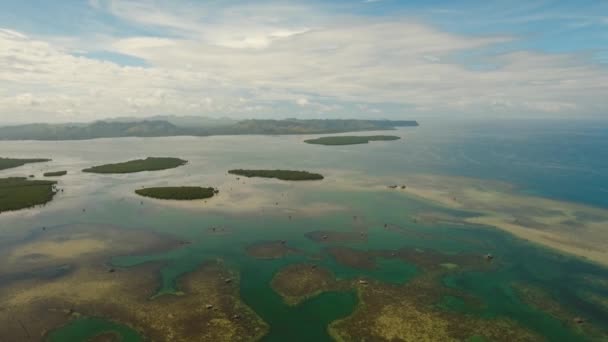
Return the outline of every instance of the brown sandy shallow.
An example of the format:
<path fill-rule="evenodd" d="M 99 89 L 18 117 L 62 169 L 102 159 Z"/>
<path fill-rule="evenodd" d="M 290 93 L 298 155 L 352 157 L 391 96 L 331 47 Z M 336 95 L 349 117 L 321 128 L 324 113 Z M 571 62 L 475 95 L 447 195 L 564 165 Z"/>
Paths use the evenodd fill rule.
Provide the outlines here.
<path fill-rule="evenodd" d="M 591 322 L 579 324 L 574 321 L 578 316 L 556 300 L 553 297 L 547 290 L 531 284 L 519 282 L 516 282 L 511 284 L 517 295 L 523 302 L 544 312 L 560 320 L 566 325 L 582 334 L 586 335 L 593 340 L 604 341 L 608 340 L 608 329 L 604 328 L 603 331 Z M 593 299 L 589 298 L 587 299 L 593 301 Z M 584 316 L 579 318 L 585 319 Z"/>
<path fill-rule="evenodd" d="M 333 175 L 323 183 L 324 189 L 333 188 L 337 191 L 374 192 L 389 192 L 400 193 L 412 198 L 453 209 L 460 209 L 472 213 L 470 218 L 461 218 L 437 212 L 429 212 L 419 213 L 413 217 L 414 223 L 448 223 L 454 225 L 479 225 L 496 227 L 523 239 L 569 254 L 585 258 L 589 261 L 608 266 L 608 229 L 608 210 L 576 203 L 556 200 L 520 193 L 513 185 L 502 182 L 463 177 L 426 174 L 412 174 L 397 178 L 393 177 L 371 177 L 365 174 L 340 170 L 328 170 L 323 172 Z M 400 184 L 395 188 L 388 187 L 395 184 Z"/>
<path fill-rule="evenodd" d="M 422 270 L 422 274 L 402 285 L 392 285 L 371 280 L 352 282 L 353 286 L 357 289 L 360 303 L 356 311 L 349 317 L 332 323 L 329 328 L 331 336 L 337 341 L 367 340 L 372 341 L 463 341 L 476 336 L 493 341 L 538 341 L 543 339 L 534 333 L 505 318 L 485 319 L 471 317 L 440 309 L 437 305 L 443 297 L 450 296 L 458 298 L 472 308 L 479 308 L 484 305 L 480 300 L 458 290 L 444 287 L 439 280 L 444 274 L 466 270 L 488 271 L 495 267 L 480 256 L 471 254 L 445 254 L 430 250 L 405 248 L 399 250 L 357 251 L 371 257 L 396 258 L 415 265 Z"/>
<path fill-rule="evenodd" d="M 381 185 L 372 186 L 379 190 L 398 192 L 436 203 L 450 208 L 466 210 L 477 214 L 465 219 L 460 219 L 447 215 L 434 215 L 427 213 L 418 217 L 421 223 L 446 222 L 452 223 L 485 225 L 499 228 L 519 237 L 554 249 L 569 254 L 583 257 L 593 262 L 608 266 L 608 230 L 608 210 L 567 202 L 520 194 L 512 186 L 504 183 L 460 177 L 425 175 L 405 176 L 401 181 L 408 185 L 405 189 L 389 189 Z"/>
<path fill-rule="evenodd" d="M 0 325 L 0 336 L 16 341 L 26 339 L 28 335 L 40 338 L 53 329 L 66 323 L 71 319 L 82 315 L 108 318 L 134 328 L 149 339 L 157 341 L 236 341 L 257 339 L 265 333 L 268 327 L 254 312 L 238 299 L 238 274 L 234 274 L 218 263 L 206 263 L 197 270 L 183 277 L 178 283 L 182 296 L 166 295 L 151 299 L 158 285 L 157 273 L 162 265 L 150 264 L 127 270 L 121 269 L 111 273 L 103 266 L 86 265 L 69 275 L 53 281 L 41 283 L 33 281 L 20 282 L 0 291 L 0 305 L 4 308 L 1 313 L 3 321 L 14 323 Z"/>
<path fill-rule="evenodd" d="M 463 341 L 476 336 L 493 341 L 543 341 L 541 337 L 511 321 L 503 318 L 493 319 L 479 319 L 439 309 L 434 306 L 446 292 L 437 283 L 437 279 L 433 276 L 421 276 L 401 286 L 396 286 L 374 282 L 358 287 L 360 305 L 353 315 L 333 323 L 329 327 L 330 334 L 336 341 L 353 341 L 358 340 L 381 341 Z"/>
<path fill-rule="evenodd" d="M 482 337 L 494 341 L 541 341 L 541 337 L 506 318 L 486 319 L 470 317 L 440 309 L 437 305 L 445 295 L 459 298 L 468 306 L 479 309 L 483 304 L 480 300 L 458 290 L 444 287 L 440 280 L 441 276 L 448 273 L 466 270 L 488 271 L 495 267 L 481 256 L 465 254 L 445 254 L 429 250 L 410 249 L 358 251 L 351 249 L 345 253 L 358 253 L 357 260 L 380 257 L 385 258 L 395 258 L 414 264 L 423 271 L 420 275 L 403 285 L 393 285 L 365 279 L 344 280 L 336 279 L 332 273 L 319 267 L 313 268 L 311 264 L 300 264 L 288 266 L 280 270 L 273 279 L 272 286 L 283 298 L 287 303 L 296 304 L 323 291 L 353 289 L 357 291 L 360 301 L 357 310 L 350 316 L 331 324 L 328 331 L 336 341 L 462 341 L 475 336 Z M 349 266 L 359 264 L 348 261 Z M 457 267 L 445 267 L 446 263 Z M 342 259 L 336 261 L 343 263 Z"/>
<path fill-rule="evenodd" d="M 347 282 L 336 280 L 334 274 L 329 270 L 318 266 L 314 264 L 302 263 L 304 264 L 292 264 L 281 269 L 272 279 L 271 286 L 283 299 L 289 305 L 297 305 L 309 298 L 311 298 L 323 292 L 335 290 L 340 290 L 347 289 L 349 286 Z"/>
<path fill-rule="evenodd" d="M 301 184 L 291 184 L 284 186 L 280 192 L 265 189 L 269 183 L 274 184 L 284 185 L 284 181 L 263 179 L 244 179 L 236 180 L 228 177 L 224 182 L 220 182 L 215 185 L 220 189 L 220 193 L 212 198 L 204 200 L 180 201 L 166 201 L 150 199 L 145 200 L 155 204 L 175 208 L 196 211 L 249 215 L 263 214 L 272 216 L 317 217 L 338 212 L 346 211 L 349 209 L 336 203 L 317 201 L 301 201 L 299 197 L 300 189 L 314 189 L 319 187 L 313 183 Z"/>
<path fill-rule="evenodd" d="M 262 241 L 250 244 L 245 247 L 247 254 L 253 257 L 260 259 L 277 259 L 282 258 L 289 254 L 301 253 L 301 251 L 288 245 L 287 241 L 283 240 L 273 240 L 271 241 Z"/>
<path fill-rule="evenodd" d="M 366 251 L 362 251 L 348 247 L 336 246 L 325 248 L 324 251 L 334 258 L 337 262 L 343 265 L 354 268 L 368 270 L 376 268 L 376 264 L 373 253 L 370 253 Z"/>
<path fill-rule="evenodd" d="M 0 254 L 0 279 L 10 279 L 11 275 L 19 274 L 22 279 L 29 271 L 34 276 L 44 270 L 68 265 L 73 269 L 82 264 L 105 264 L 111 256 L 124 255 L 135 253 L 148 254 L 160 251 L 165 251 L 182 246 L 185 242 L 171 237 L 150 232 L 143 229 L 121 229 L 112 225 L 73 224 L 48 228 L 37 232 L 25 240 L 12 242 L 9 247 L 3 248 Z"/>
<path fill-rule="evenodd" d="M 577 295 L 579 296 L 579 297 L 595 305 L 608 314 L 608 297 L 606 296 L 599 295 L 595 293 L 589 292 L 583 292 Z M 607 338 L 608 340 L 608 335 Z"/>
<path fill-rule="evenodd" d="M 76 268 L 82 264 L 90 263 L 105 264 L 110 256 L 125 255 L 136 253 L 148 254 L 180 247 L 184 242 L 165 235 L 157 234 L 142 230 L 135 229 L 129 230 L 110 225 L 88 224 L 75 224 L 56 227 L 50 227 L 44 230 L 40 230 L 30 237 L 21 241 L 13 241 L 8 248 L 3 248 L 0 254 L 0 279 L 10 279 L 12 274 L 20 274 L 22 279 L 28 272 L 32 272 L 32 276 L 44 270 L 67 265 L 71 268 Z"/>
<path fill-rule="evenodd" d="M 305 234 L 306 237 L 316 242 L 335 243 L 362 242 L 367 241 L 367 233 L 363 232 L 343 231 L 339 231 L 317 230 Z"/>
<path fill-rule="evenodd" d="M 226 268 L 221 262 L 207 262 L 195 271 L 180 278 L 178 284 L 181 295 L 165 295 L 154 297 L 159 285 L 159 272 L 164 265 L 160 263 L 150 263 L 132 268 L 114 268 L 106 264 L 111 256 L 131 254 L 148 254 L 182 246 L 184 242 L 148 232 L 135 230 L 123 230 L 110 226 L 86 226 L 75 225 L 50 229 L 36 237 L 16 244 L 13 248 L 5 252 L 0 260 L 1 279 L 0 288 L 0 339 L 8 341 L 40 340 L 50 331 L 82 315 L 109 319 L 132 327 L 148 339 L 156 341 L 235 341 L 256 339 L 265 334 L 268 327 L 258 316 L 239 299 L 239 275 Z M 59 268 L 61 272 L 50 273 L 45 270 Z"/>

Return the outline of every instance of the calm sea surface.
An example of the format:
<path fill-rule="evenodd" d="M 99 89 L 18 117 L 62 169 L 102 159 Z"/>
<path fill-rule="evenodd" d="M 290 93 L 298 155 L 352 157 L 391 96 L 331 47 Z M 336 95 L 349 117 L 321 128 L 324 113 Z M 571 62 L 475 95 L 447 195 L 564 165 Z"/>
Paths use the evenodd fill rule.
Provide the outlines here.
<path fill-rule="evenodd" d="M 444 309 L 482 317 L 507 317 L 553 341 L 586 340 L 561 321 L 518 300 L 510 286 L 514 282 L 530 283 L 544 289 L 575 313 L 588 318 L 600 326 L 608 327 L 608 311 L 585 300 L 580 294 L 591 292 L 603 297 L 608 296 L 608 290 L 582 281 L 589 276 L 608 278 L 606 269 L 529 244 L 498 230 L 475 227 L 419 226 L 410 218 L 416 213 L 424 210 L 449 211 L 388 192 L 356 192 L 290 183 L 255 181 L 254 189 L 266 195 L 289 196 L 294 210 L 314 203 L 335 204 L 347 210 L 298 217 L 293 220 L 272 211 L 198 211 L 162 205 L 152 201 L 143 206 L 132 191 L 140 186 L 187 185 L 212 186 L 226 184 L 226 170 L 236 168 L 275 168 L 320 171 L 331 181 L 332 177 L 379 178 L 423 173 L 495 180 L 511 183 L 522 193 L 608 208 L 608 122 L 522 121 L 453 123 L 452 122 L 422 122 L 419 128 L 398 129 L 394 133 L 404 138 L 396 142 L 332 147 L 303 144 L 304 136 L 241 136 L 107 139 L 63 142 L 0 142 L 0 155 L 4 157 L 41 157 L 54 159 L 51 163 L 35 164 L 0 172 L 0 177 L 35 174 L 53 170 L 68 170 L 69 174 L 58 181 L 65 192 L 46 207 L 0 216 L 0 249 L 31 239 L 26 233 L 43 225 L 51 227 L 73 224 L 111 224 L 126 229 L 141 229 L 169 234 L 193 242 L 178 250 L 148 255 L 114 256 L 109 262 L 118 267 L 132 267 L 151 261 L 165 261 L 158 294 L 178 292 L 176 280 L 182 275 L 194 270 L 204 261 L 219 258 L 241 273 L 241 298 L 272 327 L 265 339 L 271 341 L 328 341 L 327 324 L 352 314 L 359 300 L 354 292 L 326 292 L 295 307 L 286 306 L 268 284 L 282 266 L 307 260 L 304 255 L 293 255 L 283 259 L 260 261 L 245 254 L 244 246 L 260 240 L 286 239 L 292 245 L 312 254 L 323 254 L 322 246 L 306 238 L 304 234 L 314 230 L 353 231 L 353 215 L 358 217 L 357 228 L 369 231 L 369 241 L 341 244 L 362 250 L 411 248 L 430 249 L 445 253 L 484 253 L 490 249 L 502 265 L 493 272 L 462 272 L 442 278 L 443 285 L 464 291 L 483 301 L 485 305 L 474 310 L 448 301 L 442 304 Z M 186 166 L 162 172 L 109 176 L 79 173 L 84 167 L 148 156 L 176 156 L 190 161 Z M 318 262 L 342 278 L 368 277 L 395 284 L 402 284 L 422 272 L 413 265 L 381 259 L 377 270 L 350 269 L 327 256 Z M 107 330 L 120 330 L 126 340 L 138 340 L 141 336 L 109 318 L 78 320 L 54 332 L 50 339 L 60 340 L 85 338 Z M 385 222 L 409 226 L 414 233 L 406 237 L 381 228 Z M 216 225 L 230 227 L 232 234 L 210 236 L 204 228 Z"/>

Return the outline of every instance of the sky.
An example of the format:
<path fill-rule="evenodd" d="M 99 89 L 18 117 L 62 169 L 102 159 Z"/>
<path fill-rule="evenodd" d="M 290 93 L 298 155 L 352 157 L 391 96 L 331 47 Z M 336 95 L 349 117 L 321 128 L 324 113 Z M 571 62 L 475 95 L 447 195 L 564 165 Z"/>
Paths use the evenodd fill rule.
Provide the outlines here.
<path fill-rule="evenodd" d="M 57 122 L 81 122 L 113 117 L 143 117 L 155 115 L 186 115 L 239 118 L 357 118 L 380 119 L 470 118 L 608 118 L 608 0 L 505 1 L 395 0 L 257 1 L 63 0 L 1 0 L 0 5 L 0 123 Z"/>

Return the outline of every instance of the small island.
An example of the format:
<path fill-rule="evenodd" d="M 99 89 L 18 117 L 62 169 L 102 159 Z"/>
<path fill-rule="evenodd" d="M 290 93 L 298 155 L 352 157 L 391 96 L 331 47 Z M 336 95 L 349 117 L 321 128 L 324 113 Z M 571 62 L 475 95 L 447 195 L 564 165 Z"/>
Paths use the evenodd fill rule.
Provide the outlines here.
<path fill-rule="evenodd" d="M 216 188 L 209 187 L 181 186 L 183 187 L 154 187 L 139 189 L 135 191 L 138 195 L 157 199 L 170 200 L 194 200 L 210 198 L 219 192 Z"/>
<path fill-rule="evenodd" d="M 325 178 L 320 174 L 307 172 L 307 171 L 276 170 L 252 170 L 236 169 L 234 170 L 229 170 L 228 173 L 242 176 L 250 178 L 252 177 L 273 178 L 284 180 L 296 181 L 313 180 L 321 180 Z"/>
<path fill-rule="evenodd" d="M 56 182 L 52 181 L 30 180 L 20 177 L 13 177 L 9 178 L 0 178 L 0 213 L 7 211 L 12 211 L 36 206 L 44 204 L 52 200 L 56 192 L 54 187 Z"/>
<path fill-rule="evenodd" d="M 56 171 L 52 172 L 47 172 L 43 174 L 46 177 L 58 177 L 63 176 L 67 174 L 67 171 Z"/>
<path fill-rule="evenodd" d="M 22 159 L 4 158 L 0 158 L 0 170 L 2 170 L 17 167 L 22 166 L 29 163 L 34 163 L 47 162 L 52 160 L 50 159 L 44 159 L 40 158 L 32 159 Z"/>
<path fill-rule="evenodd" d="M 156 171 L 175 168 L 186 164 L 188 161 L 177 158 L 167 158 L 149 157 L 145 159 L 133 160 L 125 162 L 112 164 L 107 164 L 84 169 L 83 172 L 105 174 L 115 174 L 134 173 L 146 171 Z"/>
<path fill-rule="evenodd" d="M 337 136 L 323 137 L 315 139 L 306 140 L 303 142 L 310 144 L 315 144 L 332 146 L 341 145 L 367 144 L 371 141 L 389 141 L 398 140 L 401 138 L 397 136 L 379 135 L 373 136 Z"/>

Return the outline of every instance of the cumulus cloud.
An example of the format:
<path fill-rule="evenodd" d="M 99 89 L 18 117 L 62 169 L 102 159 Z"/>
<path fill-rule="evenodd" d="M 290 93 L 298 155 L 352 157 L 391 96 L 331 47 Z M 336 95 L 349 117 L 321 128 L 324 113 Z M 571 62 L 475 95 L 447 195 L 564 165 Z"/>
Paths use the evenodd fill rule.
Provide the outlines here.
<path fill-rule="evenodd" d="M 452 34 L 407 18 L 371 18 L 352 16 L 335 16 L 330 19 L 312 7 L 243 5 L 218 9 L 195 4 L 166 9 L 148 1 L 97 0 L 90 2 L 92 8 L 120 18 L 134 25 L 156 29 L 167 34 L 116 36 L 103 35 L 103 39 L 93 42 L 64 44 L 58 37 L 35 37 L 8 29 L 0 29 L 0 118 L 15 121 L 80 121 L 124 115 L 185 114 L 226 115 L 235 117 L 332 115 L 348 108 L 348 117 L 382 116 L 419 118 L 429 113 L 451 113 L 455 115 L 503 115 L 511 113 L 528 113 L 532 115 L 567 115 L 594 114 L 607 107 L 608 75 L 606 69 L 588 62 L 577 56 L 538 53 L 521 51 L 488 56 L 480 62 L 496 66 L 487 70 L 460 63 L 454 56 L 460 53 L 483 49 L 514 40 L 507 36 L 468 36 Z M 146 66 L 135 67 L 87 57 L 86 52 L 97 49 L 145 60 Z M 382 110 L 388 104 L 391 109 L 390 114 Z"/>

